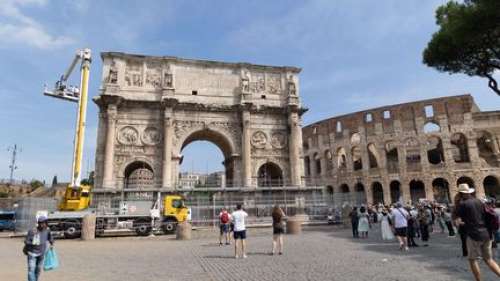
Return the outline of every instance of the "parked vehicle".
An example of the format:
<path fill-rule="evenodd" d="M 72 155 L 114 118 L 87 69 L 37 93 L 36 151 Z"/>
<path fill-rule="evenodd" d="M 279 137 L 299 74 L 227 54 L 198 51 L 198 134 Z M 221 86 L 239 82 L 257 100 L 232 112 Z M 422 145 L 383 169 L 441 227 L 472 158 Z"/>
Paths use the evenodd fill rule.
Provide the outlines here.
<path fill-rule="evenodd" d="M 15 211 L 0 211 L 0 231 L 8 230 L 9 231 L 14 231 L 15 229 L 15 224 L 16 220 L 15 217 Z"/>

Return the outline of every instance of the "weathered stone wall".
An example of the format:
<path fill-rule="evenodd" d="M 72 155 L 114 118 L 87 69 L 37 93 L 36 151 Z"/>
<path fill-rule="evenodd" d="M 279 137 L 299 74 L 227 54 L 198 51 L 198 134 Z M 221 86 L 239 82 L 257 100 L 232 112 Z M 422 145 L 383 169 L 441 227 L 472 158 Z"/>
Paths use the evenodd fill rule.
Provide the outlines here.
<path fill-rule="evenodd" d="M 183 59 L 171 57 L 154 57 L 116 53 L 103 53 L 103 71 L 101 93 L 94 100 L 100 109 L 96 157 L 95 188 L 115 190 L 133 186 L 145 189 L 175 190 L 177 182 L 183 147 L 194 141 L 201 140 L 210 141 L 219 147 L 224 154 L 227 184 L 241 189 L 256 188 L 263 183 L 267 184 L 272 181 L 259 179 L 268 176 L 259 169 L 265 165 L 274 173 L 272 177 L 279 178 L 280 185 L 294 187 L 303 186 L 301 116 L 305 110 L 300 106 L 298 76 L 300 69 L 293 67 L 282 67 Z"/>
<path fill-rule="evenodd" d="M 486 193 L 500 195 L 498 180 L 500 176 L 500 154 L 498 150 L 500 133 L 500 112 L 480 112 L 470 95 L 462 95 L 414 102 L 372 109 L 332 118 L 309 125 L 303 128 L 304 155 L 306 175 L 310 184 L 324 184 L 332 193 L 361 191 L 365 193 L 368 203 L 384 201 L 388 203 L 400 200 L 408 201 L 423 198 L 430 200 L 447 201 L 453 198 L 456 192 L 457 182 L 467 182 L 475 187 L 479 196 L 484 196 L 486 186 Z"/>

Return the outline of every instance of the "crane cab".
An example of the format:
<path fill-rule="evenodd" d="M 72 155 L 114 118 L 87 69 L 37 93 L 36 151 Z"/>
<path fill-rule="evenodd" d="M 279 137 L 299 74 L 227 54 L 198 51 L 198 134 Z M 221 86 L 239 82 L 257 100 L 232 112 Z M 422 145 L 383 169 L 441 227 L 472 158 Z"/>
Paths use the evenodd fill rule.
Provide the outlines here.
<path fill-rule="evenodd" d="M 88 208 L 90 204 L 90 192 L 91 186 L 83 185 L 76 189 L 70 186 L 66 188 L 65 194 L 62 200 L 59 205 L 59 211 L 78 211 L 83 210 Z"/>

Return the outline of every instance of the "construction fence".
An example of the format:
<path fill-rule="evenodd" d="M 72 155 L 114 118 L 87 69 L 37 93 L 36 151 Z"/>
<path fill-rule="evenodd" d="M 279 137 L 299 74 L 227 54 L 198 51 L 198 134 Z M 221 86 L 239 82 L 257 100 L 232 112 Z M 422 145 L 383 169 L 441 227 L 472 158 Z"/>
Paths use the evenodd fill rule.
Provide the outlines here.
<path fill-rule="evenodd" d="M 364 193 L 328 193 L 321 189 L 302 191 L 278 190 L 263 191 L 249 194 L 243 192 L 209 192 L 191 191 L 184 193 L 185 204 L 191 211 L 191 221 L 194 227 L 213 227 L 218 225 L 220 212 L 225 208 L 230 211 L 234 211 L 237 204 L 241 204 L 248 215 L 248 225 L 269 224 L 272 220 L 271 215 L 273 207 L 277 205 L 283 209 L 287 216 L 292 216 L 298 214 L 306 214 L 309 221 L 326 221 L 329 216 L 334 218 L 335 222 L 342 223 L 347 217 L 347 213 L 351 206 L 358 206 L 366 202 Z M 25 197 L 14 199 L 0 199 L 0 211 L 15 210 L 15 232 L 24 232 L 35 226 L 37 212 L 42 210 L 50 212 L 57 210 L 58 201 L 53 198 L 34 198 Z M 98 214 L 119 214 L 122 201 L 127 201 L 130 207 L 140 209 L 147 214 L 157 201 L 157 193 L 152 193 L 138 197 L 122 196 L 118 198 L 105 199 L 94 195 L 92 207 Z"/>

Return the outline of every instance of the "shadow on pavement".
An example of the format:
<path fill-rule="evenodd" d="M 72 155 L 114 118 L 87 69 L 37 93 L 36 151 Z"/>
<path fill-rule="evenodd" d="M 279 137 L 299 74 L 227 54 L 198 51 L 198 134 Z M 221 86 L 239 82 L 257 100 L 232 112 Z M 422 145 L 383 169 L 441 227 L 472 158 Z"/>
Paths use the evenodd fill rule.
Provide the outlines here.
<path fill-rule="evenodd" d="M 304 232 L 312 233 L 317 232 L 327 232 L 329 237 L 346 240 L 349 243 L 356 243 L 361 244 L 363 250 L 375 252 L 393 256 L 387 260 L 408 257 L 420 263 L 426 269 L 432 271 L 439 271 L 459 280 L 473 280 L 472 274 L 469 270 L 468 260 L 461 256 L 461 249 L 459 237 L 449 237 L 445 234 L 439 233 L 431 233 L 431 237 L 428 243 L 429 247 L 422 247 L 423 242 L 416 238 L 416 243 L 421 245 L 420 247 L 412 248 L 407 252 L 401 251 L 398 243 L 396 239 L 389 241 L 383 241 L 381 237 L 380 224 L 374 224 L 370 230 L 368 239 L 352 238 L 350 225 L 348 228 L 327 226 L 311 227 L 305 227 Z M 480 261 L 482 275 L 484 280 L 499 280 L 487 267 L 483 261 Z M 416 271 L 410 274 L 418 274 Z"/>

